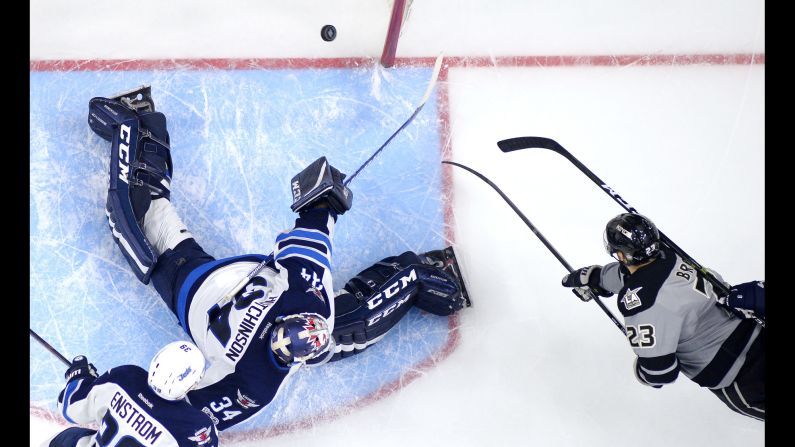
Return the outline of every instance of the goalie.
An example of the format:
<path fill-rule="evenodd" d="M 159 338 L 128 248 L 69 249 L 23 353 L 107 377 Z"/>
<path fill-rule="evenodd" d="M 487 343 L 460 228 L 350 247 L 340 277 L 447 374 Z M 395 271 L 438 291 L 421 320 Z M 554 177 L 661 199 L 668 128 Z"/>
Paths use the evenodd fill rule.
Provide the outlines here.
<path fill-rule="evenodd" d="M 106 211 L 114 238 L 138 279 L 154 288 L 207 359 L 210 365 L 198 386 L 187 394 L 191 404 L 211 417 L 219 430 L 224 430 L 251 417 L 273 400 L 286 379 L 304 365 L 315 365 L 355 355 L 380 340 L 413 305 L 437 315 L 449 315 L 470 304 L 452 247 L 421 254 L 410 251 L 384 259 L 361 272 L 334 294 L 331 270 L 333 231 L 338 218 L 352 207 L 353 195 L 343 182 L 345 176 L 321 157 L 291 179 L 293 198 L 292 210 L 298 214 L 294 227 L 276 236 L 273 255 L 247 254 L 219 260 L 204 251 L 179 217 L 170 200 L 170 185 L 173 169 L 165 115 L 155 110 L 149 87 L 143 87 L 110 98 L 98 97 L 90 100 L 88 122 L 92 130 L 111 144 L 110 178 Z M 223 299 L 241 283 L 245 285 L 227 301 Z"/>

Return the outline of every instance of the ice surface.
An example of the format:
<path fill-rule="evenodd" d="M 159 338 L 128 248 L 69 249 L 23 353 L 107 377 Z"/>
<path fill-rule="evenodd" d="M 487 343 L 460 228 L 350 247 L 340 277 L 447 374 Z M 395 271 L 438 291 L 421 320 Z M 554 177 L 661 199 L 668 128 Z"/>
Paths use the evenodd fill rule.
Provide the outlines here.
<path fill-rule="evenodd" d="M 357 10 L 353 2 L 292 2 L 290 7 L 248 1 L 218 9 L 208 2 L 184 15 L 185 2 L 140 4 L 161 8 L 165 19 L 138 23 L 148 31 L 128 40 L 116 38 L 128 5 L 90 8 L 85 0 L 71 3 L 68 10 L 45 0 L 31 4 L 31 59 L 84 59 L 49 64 L 31 71 L 31 310 L 30 325 L 67 356 L 85 353 L 101 370 L 122 362 L 145 365 L 160 345 L 185 336 L 154 292 L 136 281 L 110 237 L 103 213 L 109 145 L 91 133 L 85 121 L 88 98 L 151 82 L 157 108 L 167 113 L 174 150 L 174 204 L 203 246 L 217 257 L 268 251 L 275 233 L 291 225 L 288 182 L 292 175 L 321 154 L 350 173 L 409 116 L 424 90 L 433 56 L 445 49 L 450 63 L 426 109 L 354 182 L 354 209 L 337 226 L 335 278 L 346 278 L 376 259 L 408 249 L 421 250 L 455 239 L 475 306 L 448 320 L 413 311 L 387 339 L 361 356 L 300 375 L 259 419 L 223 436 L 224 444 L 242 447 L 316 441 L 329 446 L 481 445 L 608 446 L 628 442 L 652 446 L 763 446 L 765 425 L 732 413 L 710 393 L 682 377 L 659 391 L 637 384 L 631 370 L 633 354 L 624 338 L 593 303 L 582 303 L 558 285 L 564 269 L 492 189 L 467 172 L 438 166 L 442 157 L 476 168 L 501 187 L 572 266 L 610 262 L 601 245 L 602 226 L 622 209 L 563 158 L 543 149 L 500 154 L 496 140 L 532 134 L 556 139 L 697 260 L 735 283 L 765 277 L 764 224 L 764 1 L 628 3 L 509 2 L 484 9 L 482 2 L 415 1 L 397 56 L 424 56 L 429 62 L 386 71 L 359 59 L 340 65 L 312 59 L 378 57 L 378 17 L 357 28 L 356 24 L 388 7 L 387 2 Z M 63 365 L 31 340 L 31 446 L 67 425 L 52 409 L 62 383 Z M 319 40 L 319 28 L 334 23 L 340 35 L 332 44 Z M 225 58 L 310 58 L 292 61 Z M 222 58 L 195 62 L 181 58 Z"/>
<path fill-rule="evenodd" d="M 107 96 L 135 85 L 151 82 L 156 109 L 167 114 L 175 172 L 172 182 L 172 200 L 188 227 L 207 251 L 219 258 L 248 253 L 270 253 L 277 232 L 293 226 L 289 178 L 322 154 L 344 172 L 352 173 L 408 118 L 417 106 L 431 72 L 427 67 L 395 72 L 373 86 L 379 71 L 342 69 L 249 71 L 243 70 L 132 72 L 40 72 L 31 74 L 31 157 L 31 326 L 67 356 L 86 354 L 102 371 L 119 364 L 146 364 L 161 345 L 186 336 L 152 288 L 137 282 L 110 236 L 104 213 L 110 145 L 87 129 L 87 100 L 96 95 Z M 408 250 L 420 252 L 443 247 L 445 230 L 436 103 L 432 99 L 420 115 L 351 182 L 355 207 L 341 218 L 335 234 L 334 271 L 340 288 L 347 279 L 379 259 Z M 449 329 L 453 321 L 414 311 L 382 344 L 375 356 L 369 353 L 302 374 L 285 395 L 247 425 L 260 431 L 275 430 L 330 413 L 335 414 L 404 377 L 409 369 L 444 353 L 452 341 Z M 62 364 L 31 340 L 31 400 L 37 408 L 54 410 Z"/>

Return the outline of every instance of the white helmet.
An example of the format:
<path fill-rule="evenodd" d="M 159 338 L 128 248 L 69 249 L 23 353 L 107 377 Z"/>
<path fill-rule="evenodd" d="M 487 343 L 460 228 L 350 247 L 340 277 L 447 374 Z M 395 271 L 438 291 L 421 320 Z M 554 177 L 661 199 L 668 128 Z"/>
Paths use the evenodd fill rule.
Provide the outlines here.
<path fill-rule="evenodd" d="M 193 343 L 185 341 L 177 341 L 169 344 L 162 348 L 153 358 L 150 364 L 148 378 L 148 384 L 154 392 L 164 399 L 169 400 L 177 400 L 181 399 L 192 389 L 196 386 L 203 376 L 205 367 L 205 358 L 199 350 Z"/>

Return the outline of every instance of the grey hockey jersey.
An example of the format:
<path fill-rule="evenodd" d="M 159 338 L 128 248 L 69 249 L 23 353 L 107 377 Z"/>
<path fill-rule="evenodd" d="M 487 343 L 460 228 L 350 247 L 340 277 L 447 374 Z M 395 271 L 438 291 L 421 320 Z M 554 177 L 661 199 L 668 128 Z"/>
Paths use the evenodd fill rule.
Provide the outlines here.
<path fill-rule="evenodd" d="M 605 290 L 618 294 L 618 307 L 625 320 L 628 340 L 637 357 L 634 373 L 641 383 L 657 387 L 673 382 L 680 372 L 701 386 L 716 389 L 730 385 L 743 365 L 747 351 L 760 332 L 761 327 L 752 320 L 741 320 L 716 304 L 717 295 L 712 286 L 699 272 L 689 266 L 672 250 L 664 247 L 659 258 L 630 275 L 627 269 L 616 262 L 604 266 L 600 274 L 600 284 Z"/>

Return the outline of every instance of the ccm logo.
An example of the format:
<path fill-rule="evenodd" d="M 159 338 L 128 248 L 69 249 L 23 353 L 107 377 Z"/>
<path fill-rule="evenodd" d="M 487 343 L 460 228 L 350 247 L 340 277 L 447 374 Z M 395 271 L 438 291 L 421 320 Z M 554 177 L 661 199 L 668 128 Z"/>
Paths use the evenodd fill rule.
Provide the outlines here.
<path fill-rule="evenodd" d="M 376 323 L 382 318 L 387 316 L 407 302 L 411 297 L 411 295 L 406 295 L 404 298 L 397 301 L 388 306 L 387 308 L 368 319 L 368 323 L 367 326 L 371 326 Z"/>
<path fill-rule="evenodd" d="M 380 305 L 384 299 L 389 299 L 406 287 L 412 282 L 417 280 L 417 275 L 415 269 L 412 269 L 410 273 L 400 278 L 390 285 L 382 292 L 380 292 L 371 299 L 367 301 L 367 306 L 371 311 Z"/>
<path fill-rule="evenodd" d="M 301 192 L 300 185 L 298 181 L 294 181 L 292 184 L 293 200 L 294 202 L 298 200 L 301 196 Z"/>
<path fill-rule="evenodd" d="M 118 153 L 119 157 L 119 179 L 129 184 L 128 180 L 129 170 L 129 155 L 130 133 L 130 127 L 124 124 L 120 125 L 120 140 Z"/>

